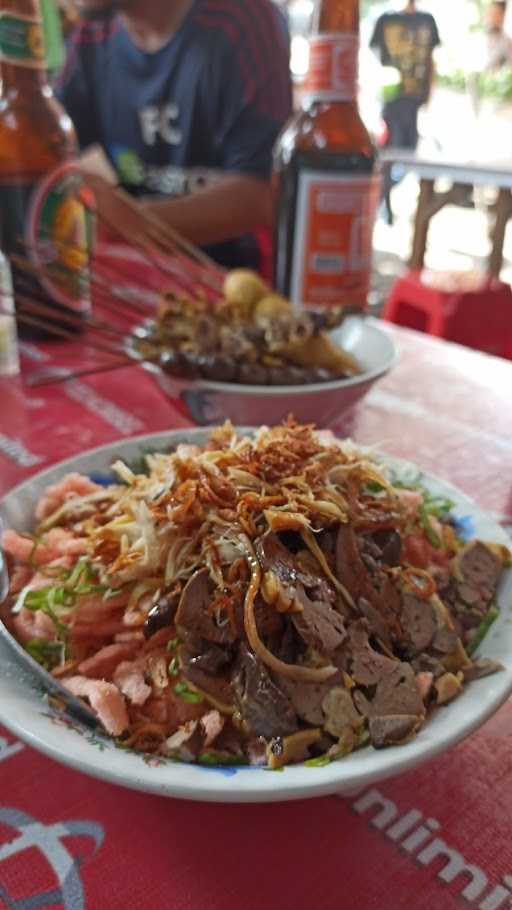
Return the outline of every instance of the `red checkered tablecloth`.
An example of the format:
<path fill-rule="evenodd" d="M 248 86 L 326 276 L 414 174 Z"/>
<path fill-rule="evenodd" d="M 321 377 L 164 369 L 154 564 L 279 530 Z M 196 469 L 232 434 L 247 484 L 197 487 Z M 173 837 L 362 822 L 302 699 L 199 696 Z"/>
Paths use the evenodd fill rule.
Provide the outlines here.
<path fill-rule="evenodd" d="M 181 802 L 131 792 L 87 778 L 44 758 L 0 729 L 0 910 L 35 910 L 39 908 L 106 910 L 262 910 L 286 910 L 355 908 L 359 910 L 449 910 L 464 906 L 486 910 L 512 907 L 512 704 L 507 705 L 473 737 L 419 770 L 342 800 L 335 797 L 305 802 L 268 805 L 221 806 Z M 503 523 L 512 525 L 512 364 L 403 330 L 391 329 L 401 349 L 400 363 L 337 427 L 360 443 L 376 443 L 391 453 L 411 459 L 462 488 Z M 30 390 L 21 379 L 0 381 L 0 492 L 42 468 L 85 449 L 117 438 L 186 425 L 184 415 L 163 396 L 149 375 L 132 367 L 59 385 Z M 45 366 L 75 365 L 84 353 L 72 345 L 23 345 L 23 373 Z"/>

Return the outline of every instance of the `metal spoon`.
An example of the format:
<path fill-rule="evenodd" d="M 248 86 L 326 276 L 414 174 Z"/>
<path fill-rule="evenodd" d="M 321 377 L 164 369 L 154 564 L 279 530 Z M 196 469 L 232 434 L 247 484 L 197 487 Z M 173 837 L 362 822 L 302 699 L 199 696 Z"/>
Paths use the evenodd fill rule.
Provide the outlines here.
<path fill-rule="evenodd" d="M 28 653 L 9 631 L 0 616 L 0 634 L 18 660 L 43 686 L 47 692 L 63 701 L 70 715 L 94 730 L 99 730 L 103 729 L 96 715 L 86 704 L 72 694 Z M 5 600 L 9 592 L 9 580 L 5 556 L 0 545 L 0 607 Z M 0 541 L 3 533 L 3 525 L 0 517 Z"/>

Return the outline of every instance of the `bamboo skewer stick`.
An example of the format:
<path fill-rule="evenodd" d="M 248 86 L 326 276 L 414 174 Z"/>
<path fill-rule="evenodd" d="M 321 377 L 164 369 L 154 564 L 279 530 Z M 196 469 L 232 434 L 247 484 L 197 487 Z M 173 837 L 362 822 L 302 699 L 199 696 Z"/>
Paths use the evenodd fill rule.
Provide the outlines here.
<path fill-rule="evenodd" d="M 48 322 L 48 318 L 44 318 L 46 314 L 38 309 L 39 303 L 34 308 L 31 301 L 26 298 L 18 296 L 17 300 L 18 306 L 16 315 L 16 319 L 26 324 L 40 329 L 47 333 L 72 341 L 77 341 L 77 333 Z M 122 355 L 123 351 L 121 349 L 108 346 L 91 339 L 86 336 L 83 340 L 83 345 L 100 352 L 116 356 Z M 51 316 L 55 316 L 55 312 L 50 308 L 46 308 L 51 312 Z"/>
<path fill-rule="evenodd" d="M 89 315 L 86 320 L 87 327 L 103 334 L 113 336 L 117 339 L 124 339 L 125 334 L 121 328 L 117 327 L 113 324 Z M 48 304 L 47 300 L 37 293 L 37 289 L 30 288 L 30 297 L 17 294 L 19 300 L 30 301 L 33 307 L 40 306 L 43 315 L 47 315 L 54 318 L 57 312 Z M 14 254 L 11 258 L 13 263 L 20 270 L 25 270 L 37 279 L 41 279 L 41 273 L 39 269 L 31 263 L 19 256 Z M 58 318 L 67 323 L 79 327 L 83 326 L 82 320 L 74 315 L 72 311 L 58 311 Z"/>
<path fill-rule="evenodd" d="M 26 381 L 30 387 L 36 387 L 57 384 L 83 377 L 91 376 L 124 368 L 134 367 L 138 363 L 130 358 L 124 360 L 115 362 L 108 364 L 98 365 L 94 367 L 80 369 L 53 376 L 29 378 Z"/>
<path fill-rule="evenodd" d="M 88 271 L 88 276 L 90 283 L 104 289 L 124 302 L 128 308 L 132 308 L 137 314 L 147 316 L 148 307 L 137 302 L 134 298 L 138 294 L 148 292 L 141 286 L 124 286 L 122 290 L 113 285 L 120 280 L 121 275 L 114 270 L 106 270 L 102 264 L 103 277 L 95 272 L 92 266 Z M 29 272 L 39 281 L 45 277 L 51 281 L 52 277 L 48 269 L 37 266 L 25 257 L 13 253 L 11 257 L 14 264 L 22 271 Z M 69 276 L 69 271 L 67 267 L 57 262 L 51 262 L 52 270 L 62 274 L 64 278 Z M 32 252 L 36 248 L 20 240 L 19 243 Z M 72 253 L 76 248 L 72 245 L 67 245 L 66 250 Z M 159 294 L 155 293 L 155 299 Z"/>
<path fill-rule="evenodd" d="M 184 237 L 174 228 L 156 214 L 141 207 L 139 203 L 118 186 L 110 190 L 116 193 L 123 202 L 139 220 L 140 224 L 146 227 L 148 237 L 152 238 L 161 247 L 163 252 L 175 256 L 177 251 L 185 253 L 208 271 L 212 279 L 216 279 L 218 284 L 221 284 L 224 276 L 224 270 L 214 260 Z M 115 230 L 119 227 L 118 223 L 113 224 L 111 219 L 103 212 L 94 207 L 94 214 L 106 223 Z M 94 192 L 95 178 L 87 174 L 85 178 Z M 90 208 L 89 194 L 85 193 L 82 200 L 85 205 Z"/>

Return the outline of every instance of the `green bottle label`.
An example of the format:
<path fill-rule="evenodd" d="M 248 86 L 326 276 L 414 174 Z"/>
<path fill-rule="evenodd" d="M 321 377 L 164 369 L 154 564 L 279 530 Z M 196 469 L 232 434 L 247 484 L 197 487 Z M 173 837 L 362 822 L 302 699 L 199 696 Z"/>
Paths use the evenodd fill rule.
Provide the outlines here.
<path fill-rule="evenodd" d="M 42 69 L 46 68 L 44 35 L 42 19 L 16 14 L 0 9 L 0 62 L 36 69 Z"/>

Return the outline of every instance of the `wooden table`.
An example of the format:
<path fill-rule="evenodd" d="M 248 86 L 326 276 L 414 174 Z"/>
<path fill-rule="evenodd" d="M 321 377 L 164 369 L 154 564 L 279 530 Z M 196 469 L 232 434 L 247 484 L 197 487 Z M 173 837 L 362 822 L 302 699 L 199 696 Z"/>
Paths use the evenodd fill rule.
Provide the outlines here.
<path fill-rule="evenodd" d="M 439 155 L 424 158 L 416 153 L 401 149 L 387 148 L 381 151 L 380 160 L 385 166 L 400 165 L 407 171 L 416 174 L 420 181 L 420 191 L 415 220 L 414 236 L 410 264 L 412 269 L 419 270 L 423 268 L 431 219 L 448 204 L 459 205 L 466 200 L 468 187 L 484 186 L 496 188 L 498 195 L 494 210 L 495 217 L 491 232 L 492 248 L 488 263 L 488 273 L 494 277 L 499 277 L 503 262 L 503 248 L 507 223 L 512 216 L 512 160 L 491 162 L 450 160 Z M 447 178 L 453 183 L 448 190 L 441 192 L 436 189 L 436 181 L 441 178 Z"/>

